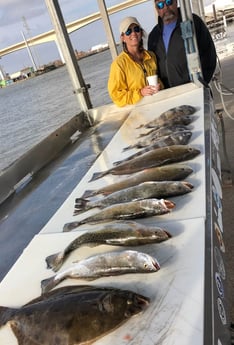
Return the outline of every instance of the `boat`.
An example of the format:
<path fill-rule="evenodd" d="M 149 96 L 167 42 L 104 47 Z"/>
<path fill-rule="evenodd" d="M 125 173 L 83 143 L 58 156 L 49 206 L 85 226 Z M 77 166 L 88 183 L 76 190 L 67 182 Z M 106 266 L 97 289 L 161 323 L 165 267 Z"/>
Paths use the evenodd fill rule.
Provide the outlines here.
<path fill-rule="evenodd" d="M 28 152 L 4 171 L 0 177 L 1 201 L 1 229 L 8 236 L 16 231 L 20 232 L 23 247 L 15 251 L 15 262 L 10 263 L 0 284 L 0 305 L 13 307 L 20 306 L 41 294 L 40 281 L 51 275 L 45 264 L 45 258 L 54 252 L 61 250 L 77 236 L 77 231 L 63 232 L 64 224 L 73 221 L 74 199 L 79 197 L 88 189 L 96 189 L 119 180 L 120 176 L 108 175 L 95 181 L 90 182 L 93 173 L 109 169 L 116 162 L 128 156 L 124 148 L 132 143 L 139 132 L 137 128 L 143 123 L 148 122 L 173 107 L 188 104 L 196 108 L 193 124 L 193 133 L 190 144 L 200 150 L 200 154 L 187 162 L 194 172 L 186 179 L 194 185 L 193 192 L 176 200 L 175 210 L 161 217 L 150 217 L 139 221 L 146 225 L 156 224 L 167 228 L 172 235 L 171 239 L 161 245 L 147 246 L 145 251 L 156 256 L 162 268 L 155 274 L 145 275 L 143 280 L 139 274 L 124 277 L 105 277 L 94 283 L 100 286 L 116 286 L 131 289 L 150 297 L 151 302 L 147 311 L 95 343 L 123 345 L 128 341 L 132 344 L 152 345 L 161 344 L 196 345 L 205 344 L 227 344 L 230 338 L 226 292 L 225 252 L 222 237 L 222 198 L 219 138 L 211 91 L 195 81 L 188 84 L 164 90 L 149 98 L 142 99 L 137 105 L 125 107 L 121 109 L 112 104 L 90 109 L 88 96 L 82 97 L 83 111 Z M 0 344 L 18 344 L 9 326 L 5 326 L 0 332 Z M 92 255 L 94 248 L 87 248 L 79 252 L 79 258 Z M 78 282 L 70 279 L 63 282 L 60 286 L 74 285 Z M 92 224 L 80 227 L 79 234 L 89 230 Z M 5 257 L 13 244 L 6 242 Z M 95 253 L 106 251 L 106 247 L 95 249 Z M 68 260 L 67 265 L 71 264 L 74 256 Z M 73 139 L 78 131 L 78 140 Z M 81 214 L 74 219 L 82 219 Z"/>

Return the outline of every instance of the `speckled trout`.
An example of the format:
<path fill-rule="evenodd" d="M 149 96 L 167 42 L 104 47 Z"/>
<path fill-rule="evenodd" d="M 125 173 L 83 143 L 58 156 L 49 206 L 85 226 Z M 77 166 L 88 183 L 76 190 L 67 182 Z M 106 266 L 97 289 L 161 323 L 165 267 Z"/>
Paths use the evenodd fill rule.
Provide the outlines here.
<path fill-rule="evenodd" d="M 132 201 L 153 198 L 167 198 L 172 196 L 176 196 L 186 194 L 191 192 L 194 186 L 190 183 L 185 181 L 146 181 L 138 185 L 127 188 L 117 191 L 97 200 L 91 200 L 83 198 L 76 198 L 75 202 L 75 206 L 74 215 L 84 212 L 92 208 L 104 208 L 114 204 Z"/>
<path fill-rule="evenodd" d="M 149 145 L 145 145 L 145 147 L 136 153 L 129 156 L 123 160 L 121 161 L 117 161 L 112 164 L 115 165 L 115 166 L 123 162 L 129 161 L 130 160 L 154 149 L 168 146 L 177 145 L 187 145 L 192 135 L 192 131 L 182 131 L 184 132 L 179 132 L 166 136 L 160 138 L 156 140 L 151 140 L 151 142 Z"/>
<path fill-rule="evenodd" d="M 184 164 L 171 164 L 169 165 L 165 165 L 160 167 L 156 167 L 145 169 L 142 171 L 134 173 L 126 178 L 114 183 L 106 185 L 98 189 L 94 190 L 86 190 L 82 197 L 85 198 L 101 194 L 107 195 L 116 191 L 124 189 L 129 187 L 134 186 L 146 181 L 170 181 L 182 180 L 189 176 L 194 170 L 189 166 Z"/>
<path fill-rule="evenodd" d="M 185 161 L 193 158 L 200 154 L 200 150 L 194 147 L 187 145 L 174 145 L 172 146 L 168 146 L 154 149 L 130 160 L 125 162 L 120 163 L 116 166 L 109 169 L 103 172 L 94 173 L 90 181 L 96 180 L 108 174 L 119 175 L 131 174 L 135 172 L 141 171 L 147 168 L 153 167 L 160 166 L 172 163 Z"/>
<path fill-rule="evenodd" d="M 98 228 L 90 230 L 74 239 L 65 249 L 60 252 L 51 255 L 46 258 L 47 268 L 52 268 L 54 272 L 58 271 L 63 264 L 71 253 L 81 247 L 86 246 L 90 246 L 92 247 L 104 244 L 114 246 L 136 246 L 148 244 L 153 243 L 159 243 L 167 240 L 171 238 L 171 234 L 166 230 L 160 227 L 152 226 L 148 226 L 132 221 L 126 221 L 124 222 L 118 221 L 103 225 Z"/>
<path fill-rule="evenodd" d="M 153 257 L 143 252 L 131 250 L 123 250 L 125 251 L 107 252 L 91 256 L 76 263 L 51 277 L 41 281 L 41 285 L 42 293 L 48 292 L 65 279 L 69 278 L 76 279 L 94 280 L 98 278 L 133 273 L 152 273 L 158 271 L 160 268 L 158 261 Z"/>
<path fill-rule="evenodd" d="M 173 208 L 176 207 L 174 203 L 168 200 L 151 198 L 153 199 L 140 200 L 124 203 L 120 203 L 109 206 L 91 216 L 84 218 L 83 220 L 70 222 L 65 224 L 63 228 L 64 232 L 70 231 L 78 227 L 83 224 L 90 223 L 94 223 L 105 222 L 113 220 L 124 220 L 140 218 L 166 214 Z"/>
<path fill-rule="evenodd" d="M 33 345 L 37 344 L 44 345 L 75 345 L 90 344 L 119 327 L 126 322 L 133 316 L 142 312 L 149 306 L 150 300 L 149 298 L 129 290 L 105 287 L 99 287 L 84 285 L 77 286 L 73 285 L 56 289 L 41 296 L 18 308 L 0 307 L 0 327 L 8 324 L 11 328 L 17 339 L 19 345 Z"/>

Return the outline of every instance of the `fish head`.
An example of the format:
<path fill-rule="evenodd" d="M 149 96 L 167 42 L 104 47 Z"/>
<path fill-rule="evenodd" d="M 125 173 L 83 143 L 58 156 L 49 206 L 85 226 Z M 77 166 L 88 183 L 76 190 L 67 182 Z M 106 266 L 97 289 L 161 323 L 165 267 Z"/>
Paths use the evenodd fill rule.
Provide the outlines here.
<path fill-rule="evenodd" d="M 149 255 L 144 253 L 140 253 L 141 259 L 140 261 L 142 262 L 142 268 L 143 272 L 155 272 L 159 270 L 160 269 L 160 265 L 156 258 L 153 257 Z"/>
<path fill-rule="evenodd" d="M 149 306 L 150 300 L 149 298 L 142 295 L 136 293 L 132 291 L 124 290 L 114 291 L 108 293 L 102 301 L 102 307 L 104 307 L 107 313 L 115 315 L 115 317 L 119 318 L 123 317 L 124 318 L 129 318 L 143 311 Z"/>
<path fill-rule="evenodd" d="M 187 153 L 188 151 L 189 158 L 193 158 L 200 154 L 201 152 L 200 150 L 194 147 L 190 146 L 187 147 Z"/>
<path fill-rule="evenodd" d="M 190 139 L 192 135 L 192 132 L 187 130 L 185 131 L 179 132 L 179 138 L 181 143 L 187 144 Z"/>

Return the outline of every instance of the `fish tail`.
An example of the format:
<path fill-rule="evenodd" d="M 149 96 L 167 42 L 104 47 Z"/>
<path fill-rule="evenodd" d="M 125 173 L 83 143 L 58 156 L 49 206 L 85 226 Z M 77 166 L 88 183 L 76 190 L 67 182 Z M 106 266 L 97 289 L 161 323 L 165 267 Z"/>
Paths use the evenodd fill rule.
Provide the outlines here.
<path fill-rule="evenodd" d="M 76 198 L 75 200 L 75 204 L 74 215 L 76 215 L 82 212 L 83 211 L 85 211 L 89 208 L 86 206 L 89 201 L 88 199 L 82 198 Z"/>
<path fill-rule="evenodd" d="M 137 127 L 135 128 L 138 129 L 146 126 L 143 124 L 142 124 Z"/>
<path fill-rule="evenodd" d="M 98 179 L 108 174 L 109 173 L 108 169 L 107 171 L 94 173 L 92 177 L 89 181 L 90 182 Z"/>
<path fill-rule="evenodd" d="M 83 224 L 83 222 L 81 221 L 79 222 L 72 222 L 64 224 L 63 228 L 63 232 L 68 232 L 74 229 Z"/>
<path fill-rule="evenodd" d="M 51 290 L 58 284 L 59 284 L 60 280 L 56 279 L 55 281 L 55 276 L 52 276 L 52 277 L 45 279 L 41 281 L 41 288 L 42 294 L 44 294 Z"/>
<path fill-rule="evenodd" d="M 53 254 L 49 256 L 46 258 L 47 268 L 51 268 L 55 272 L 59 270 L 59 269 L 62 265 L 64 257 L 63 253 L 59 253 L 61 252 L 54 254 Z"/>

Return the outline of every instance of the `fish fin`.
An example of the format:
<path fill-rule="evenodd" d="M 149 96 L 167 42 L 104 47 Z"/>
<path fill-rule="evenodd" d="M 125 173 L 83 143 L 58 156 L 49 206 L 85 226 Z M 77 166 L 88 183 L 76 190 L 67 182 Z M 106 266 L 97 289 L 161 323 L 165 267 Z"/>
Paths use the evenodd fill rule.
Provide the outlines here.
<path fill-rule="evenodd" d="M 0 306 L 0 327 L 4 325 L 11 319 L 13 311 L 15 310 L 13 309 L 8 307 L 2 306 Z"/>
<path fill-rule="evenodd" d="M 83 224 L 82 220 L 81 222 L 72 222 L 64 224 L 63 228 L 63 232 L 68 232 Z"/>
<path fill-rule="evenodd" d="M 85 198 L 91 197 L 96 195 L 98 193 L 94 190 L 86 190 L 82 196 L 82 198 L 87 199 Z"/>
<path fill-rule="evenodd" d="M 60 253 L 53 254 L 49 256 L 46 257 L 47 268 L 51 268 L 55 272 L 59 270 L 59 269 L 62 265 L 64 257 L 63 252 L 58 252 Z"/>
<path fill-rule="evenodd" d="M 109 172 L 109 170 L 102 172 L 98 172 L 94 173 L 92 177 L 89 181 L 90 182 L 98 179 L 108 174 Z"/>
<path fill-rule="evenodd" d="M 142 124 L 137 127 L 135 128 L 138 129 L 146 126 L 143 124 Z"/>
<path fill-rule="evenodd" d="M 122 163 L 122 161 L 117 161 L 112 163 L 114 164 L 112 165 L 116 166 Z"/>
<path fill-rule="evenodd" d="M 52 276 L 52 277 L 45 279 L 41 281 L 41 288 L 42 294 L 46 293 L 54 288 L 61 280 L 56 279 L 55 281 L 55 276 Z"/>
<path fill-rule="evenodd" d="M 126 147 L 124 147 L 122 151 L 124 152 L 135 147 L 135 143 L 134 145 L 130 145 Z"/>
<path fill-rule="evenodd" d="M 12 330 L 12 331 L 17 339 L 18 344 L 21 345 L 27 344 L 30 345 L 35 345 L 36 343 L 31 339 L 30 339 L 29 335 L 22 331 L 22 326 L 20 322 L 14 320 L 10 322 L 10 326 Z"/>

